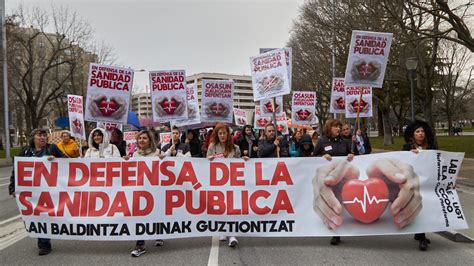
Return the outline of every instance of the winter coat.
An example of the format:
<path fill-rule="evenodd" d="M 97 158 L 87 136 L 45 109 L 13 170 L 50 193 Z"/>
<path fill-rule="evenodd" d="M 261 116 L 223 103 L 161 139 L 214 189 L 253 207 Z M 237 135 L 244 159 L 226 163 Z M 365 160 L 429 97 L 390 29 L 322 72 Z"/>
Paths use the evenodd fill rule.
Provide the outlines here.
<path fill-rule="evenodd" d="M 57 144 L 57 146 L 59 149 L 66 157 L 71 158 L 75 158 L 79 157 L 80 154 L 79 149 L 79 145 L 74 140 L 70 139 L 68 143 L 65 143 L 62 141 Z"/>
<path fill-rule="evenodd" d="M 60 158 L 65 157 L 63 153 L 61 152 L 55 144 L 46 144 L 41 151 L 36 151 L 34 147 L 26 146 L 22 148 L 18 156 L 19 157 L 35 157 L 54 156 L 58 158 Z M 9 190 L 9 194 L 12 195 L 15 191 L 15 175 L 14 170 L 13 168 L 12 174 L 10 178 Z M 13 165 L 15 164 L 13 160 Z"/>
<path fill-rule="evenodd" d="M 346 156 L 351 153 L 351 148 L 349 143 L 340 137 L 332 138 L 324 137 L 320 137 L 322 138 L 319 138 L 315 148 L 314 147 L 313 156 L 322 156 L 326 154 L 333 156 Z"/>
<path fill-rule="evenodd" d="M 300 142 L 296 140 L 291 140 L 290 144 L 289 145 L 289 153 L 290 157 L 300 157 L 299 151 L 300 147 Z"/>
<path fill-rule="evenodd" d="M 243 136 L 237 140 L 237 143 L 236 143 L 239 147 L 242 156 L 247 156 L 251 158 L 257 158 L 258 156 L 257 151 L 254 151 L 254 147 L 258 147 L 258 141 L 252 134 L 252 138 L 248 138 L 247 136 Z"/>
<path fill-rule="evenodd" d="M 363 145 L 365 150 L 364 154 L 370 154 L 372 151 L 371 145 L 368 137 L 367 134 L 362 134 L 361 136 L 364 143 Z M 357 147 L 358 143 L 356 138 L 356 141 L 354 141 L 354 145 L 353 150 L 355 155 L 360 155 L 358 150 Z"/>
<path fill-rule="evenodd" d="M 261 158 L 271 158 L 284 157 L 288 154 L 287 153 L 282 141 L 281 141 L 279 146 L 280 148 L 280 156 L 278 156 L 276 147 L 278 147 L 274 144 L 274 140 L 268 140 L 264 139 L 259 141 L 258 148 L 258 157 Z"/>
<path fill-rule="evenodd" d="M 211 143 L 208 148 L 207 153 L 207 157 L 211 156 L 215 156 L 218 158 L 224 158 L 224 147 L 223 149 L 221 145 L 216 145 L 213 143 Z M 239 146 L 238 146 L 234 144 L 234 150 L 225 157 L 226 158 L 241 158 L 241 152 Z"/>
<path fill-rule="evenodd" d="M 177 151 L 176 155 L 173 156 L 172 153 L 171 149 L 170 149 L 173 144 L 171 141 L 170 143 L 169 143 L 162 147 L 162 151 L 161 154 L 165 155 L 165 156 L 180 157 L 191 157 L 191 154 L 190 149 L 188 144 L 183 143 L 179 142 L 175 143 L 175 150 Z"/>
<path fill-rule="evenodd" d="M 95 128 L 90 134 L 88 140 L 89 149 L 85 152 L 84 158 L 106 158 L 121 157 L 120 151 L 119 150 L 114 144 L 110 144 L 109 141 L 109 137 L 105 129 L 99 128 Z M 96 130 L 100 130 L 102 132 L 103 136 L 103 142 L 102 140 L 103 148 L 103 152 L 101 157 L 99 149 L 95 148 L 93 145 L 93 134 Z"/>

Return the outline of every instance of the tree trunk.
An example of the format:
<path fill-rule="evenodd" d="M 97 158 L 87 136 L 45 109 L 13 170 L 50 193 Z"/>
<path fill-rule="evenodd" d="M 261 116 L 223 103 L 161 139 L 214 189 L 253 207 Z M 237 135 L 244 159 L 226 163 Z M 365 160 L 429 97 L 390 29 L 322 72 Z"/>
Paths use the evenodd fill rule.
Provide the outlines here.
<path fill-rule="evenodd" d="M 377 130 L 378 128 L 378 136 L 384 136 L 384 132 L 383 117 L 382 110 L 379 104 L 377 107 L 377 117 L 378 125 Z"/>
<path fill-rule="evenodd" d="M 392 145 L 394 144 L 393 140 L 392 131 L 391 133 L 392 129 L 390 118 L 390 108 L 388 107 L 383 107 L 382 109 L 383 129 L 384 135 L 383 133 L 384 139 L 384 146 L 387 145 Z"/>

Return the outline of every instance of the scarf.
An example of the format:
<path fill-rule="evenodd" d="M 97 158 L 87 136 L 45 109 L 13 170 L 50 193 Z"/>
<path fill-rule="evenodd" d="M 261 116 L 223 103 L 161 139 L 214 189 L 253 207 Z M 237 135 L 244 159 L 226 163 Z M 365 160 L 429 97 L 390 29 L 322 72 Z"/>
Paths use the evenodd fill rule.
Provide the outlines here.
<path fill-rule="evenodd" d="M 146 156 L 150 154 L 155 152 L 156 151 L 151 148 L 147 148 L 149 149 L 140 149 L 138 150 L 138 154 L 141 156 Z"/>

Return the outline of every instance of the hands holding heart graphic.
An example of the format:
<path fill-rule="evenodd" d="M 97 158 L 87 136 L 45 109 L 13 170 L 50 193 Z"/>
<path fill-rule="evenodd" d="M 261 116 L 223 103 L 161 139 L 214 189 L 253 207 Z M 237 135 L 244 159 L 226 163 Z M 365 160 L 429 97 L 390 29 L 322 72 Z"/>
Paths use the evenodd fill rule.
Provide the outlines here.
<path fill-rule="evenodd" d="M 99 116 L 110 117 L 116 119 L 120 119 L 126 112 L 126 101 L 122 97 L 116 96 L 112 96 L 108 98 L 105 94 L 93 94 L 89 96 L 89 101 L 90 103 L 88 107 L 91 115 L 95 117 Z"/>
<path fill-rule="evenodd" d="M 367 62 L 363 59 L 358 59 L 360 60 L 355 61 L 352 66 L 351 73 L 353 80 L 365 80 L 374 81 L 378 79 L 381 73 L 381 64 L 377 61 L 371 61 Z"/>
<path fill-rule="evenodd" d="M 230 114 L 231 108 L 225 103 L 212 102 L 207 104 L 206 105 L 204 111 L 207 116 L 210 117 L 226 117 Z"/>
<path fill-rule="evenodd" d="M 158 97 L 156 101 L 155 108 L 156 113 L 161 117 L 169 115 L 175 115 L 179 116 L 183 114 L 185 110 L 186 111 L 187 111 L 184 103 L 184 99 L 179 96 L 174 95 L 170 98 L 169 98 L 165 96 Z"/>
<path fill-rule="evenodd" d="M 422 209 L 422 200 L 420 192 L 419 178 L 411 165 L 402 162 L 395 159 L 386 158 L 377 160 L 367 168 L 368 179 L 364 181 L 358 180 L 360 173 L 356 166 L 345 160 L 338 160 L 317 169 L 312 181 L 314 194 L 313 209 L 329 229 L 335 229 L 342 225 L 343 221 L 342 214 L 343 201 L 344 206 L 355 219 L 365 223 L 370 223 L 378 219 L 383 213 L 389 202 L 391 203 L 390 210 L 395 224 L 399 229 L 411 224 Z M 357 199 L 361 201 L 352 206 L 347 204 L 347 200 Z M 384 202 L 383 198 L 388 198 L 388 202 Z M 370 202 L 376 199 L 381 202 Z M 366 198 L 366 192 L 370 195 Z"/>

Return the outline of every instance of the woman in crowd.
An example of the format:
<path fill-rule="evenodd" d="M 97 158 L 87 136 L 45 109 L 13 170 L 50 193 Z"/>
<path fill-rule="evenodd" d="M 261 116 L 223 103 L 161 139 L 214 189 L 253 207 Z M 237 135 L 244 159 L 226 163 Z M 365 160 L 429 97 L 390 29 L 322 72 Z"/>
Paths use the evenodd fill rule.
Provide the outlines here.
<path fill-rule="evenodd" d="M 303 134 L 303 133 L 302 129 L 296 129 L 292 136 L 292 138 L 289 145 L 289 153 L 290 157 L 299 157 L 299 155 L 300 141 Z"/>
<path fill-rule="evenodd" d="M 186 144 L 189 145 L 190 152 L 192 157 L 202 157 L 201 147 L 201 143 L 199 139 L 199 131 L 193 130 L 188 130 L 185 136 L 184 133 L 181 140 L 181 142 Z"/>
<path fill-rule="evenodd" d="M 109 143 L 108 135 L 104 129 L 100 128 L 95 128 L 90 134 L 88 139 L 89 147 L 84 156 L 84 158 L 103 158 L 122 157 L 118 148 L 113 144 Z"/>
<path fill-rule="evenodd" d="M 207 151 L 207 158 L 212 161 L 216 158 L 241 158 L 241 154 L 239 147 L 233 143 L 232 137 L 229 126 L 221 123 L 218 123 L 215 127 L 213 132 L 210 138 L 210 144 Z M 227 239 L 229 247 L 234 247 L 238 244 L 238 240 L 234 236 L 226 237 L 224 236 L 219 239 L 223 241 Z M 248 160 L 248 157 L 242 157 L 244 160 Z"/>
<path fill-rule="evenodd" d="M 137 150 L 133 153 L 133 157 L 160 157 L 160 159 L 164 159 L 164 155 L 160 155 L 160 149 L 155 146 L 154 137 L 152 132 L 146 130 L 142 130 L 136 135 L 137 145 L 138 143 Z M 131 255 L 134 257 L 138 257 L 146 252 L 145 245 L 145 240 L 138 240 L 134 250 L 132 250 Z M 160 239 L 155 241 L 155 246 L 164 246 L 164 241 Z"/>
<path fill-rule="evenodd" d="M 421 121 L 415 121 L 406 127 L 404 134 L 404 138 L 406 143 L 403 146 L 402 150 L 407 151 L 411 151 L 415 153 L 419 153 L 419 151 L 424 150 L 437 149 L 437 145 L 436 145 L 433 131 L 429 125 L 425 122 Z M 419 249 L 422 251 L 426 251 L 428 248 L 428 244 L 430 244 L 430 240 L 426 237 L 425 233 L 419 233 L 414 235 L 414 239 L 419 241 Z"/>
<path fill-rule="evenodd" d="M 55 159 L 53 158 L 60 157 L 58 158 L 64 157 L 63 153 L 61 152 L 55 144 L 51 144 L 47 143 L 47 132 L 42 129 L 34 129 L 30 135 L 30 139 L 28 145 L 22 148 L 18 156 L 21 157 L 47 157 L 47 160 L 51 161 Z M 50 239 L 38 238 L 38 242 L 39 254 L 40 256 L 49 254 L 52 251 Z M 10 176 L 9 194 L 16 198 L 15 191 L 15 174 L 13 171 L 11 178 Z"/>
<path fill-rule="evenodd" d="M 323 156 L 326 160 L 331 161 L 333 156 L 347 156 L 347 161 L 353 161 L 354 155 L 351 151 L 350 143 L 344 140 L 341 136 L 341 131 L 342 123 L 338 120 L 328 119 L 325 124 L 322 132 L 324 136 L 320 137 L 313 152 L 313 156 Z M 335 236 L 330 240 L 331 245 L 337 245 L 341 242 L 341 238 L 339 236 Z"/>
<path fill-rule="evenodd" d="M 258 141 L 255 137 L 253 133 L 253 130 L 251 125 L 246 125 L 243 129 L 243 135 L 238 139 L 237 144 L 239 147 L 242 156 L 246 156 L 252 158 L 256 158 L 258 157 L 257 153 L 258 149 Z"/>
<path fill-rule="evenodd" d="M 67 131 L 63 131 L 61 134 L 61 138 L 62 140 L 56 145 L 59 149 L 66 157 L 71 158 L 78 158 L 80 155 L 80 148 L 76 141 L 72 139 L 70 133 Z"/>
<path fill-rule="evenodd" d="M 298 152 L 298 156 L 301 157 L 309 157 L 313 155 L 314 147 L 313 143 L 312 142 L 311 136 L 307 135 L 308 134 L 303 134 L 300 141 L 300 146 Z"/>

